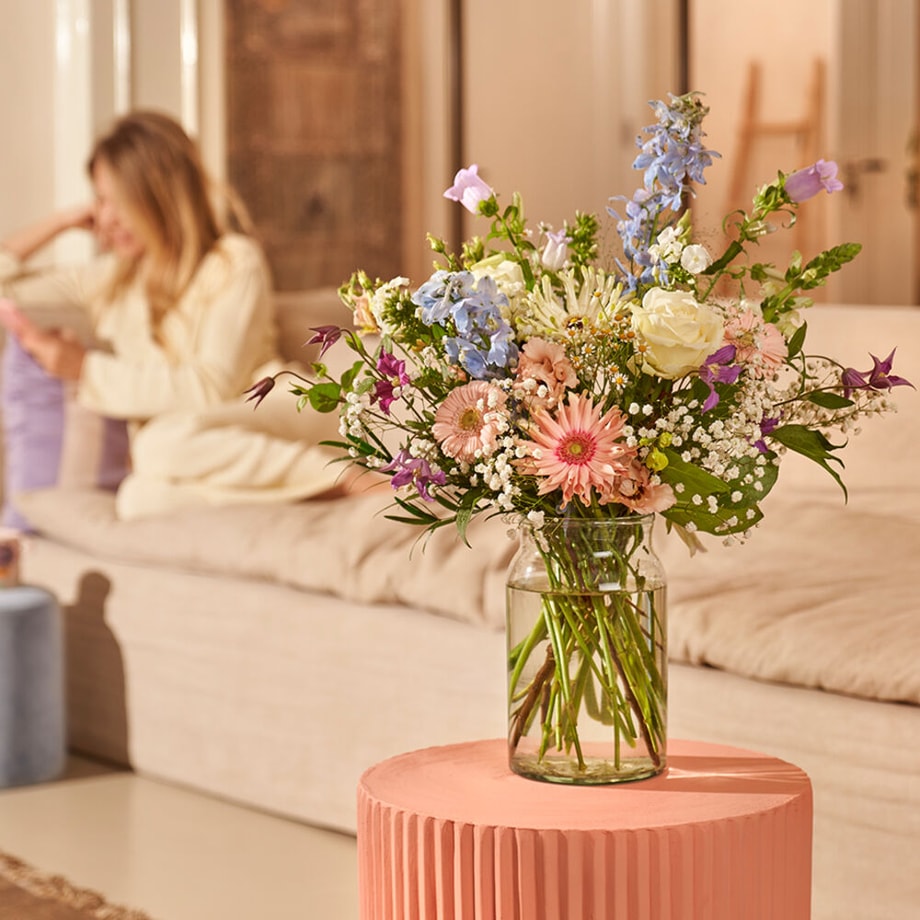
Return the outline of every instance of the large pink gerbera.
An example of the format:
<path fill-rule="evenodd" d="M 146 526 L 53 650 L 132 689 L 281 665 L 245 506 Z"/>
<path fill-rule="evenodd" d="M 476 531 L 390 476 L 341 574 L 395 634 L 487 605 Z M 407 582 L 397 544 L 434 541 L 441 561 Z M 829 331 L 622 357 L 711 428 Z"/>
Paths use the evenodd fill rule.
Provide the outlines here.
<path fill-rule="evenodd" d="M 538 490 L 541 495 L 559 489 L 562 493 L 562 506 L 566 505 L 576 494 L 586 505 L 591 502 L 592 490 L 603 492 L 614 476 L 623 472 L 633 452 L 620 440 L 626 420 L 616 406 L 602 416 L 600 408 L 594 406 L 591 398 L 571 394 L 567 405 L 560 407 L 553 417 L 546 411 L 537 412 L 532 441 L 526 443 L 530 453 L 529 464 L 537 476 L 545 477 Z"/>
<path fill-rule="evenodd" d="M 478 456 L 488 456 L 494 452 L 500 422 L 507 397 L 502 391 L 484 381 L 473 381 L 451 391 L 437 410 L 432 432 L 446 456 L 469 463 Z"/>

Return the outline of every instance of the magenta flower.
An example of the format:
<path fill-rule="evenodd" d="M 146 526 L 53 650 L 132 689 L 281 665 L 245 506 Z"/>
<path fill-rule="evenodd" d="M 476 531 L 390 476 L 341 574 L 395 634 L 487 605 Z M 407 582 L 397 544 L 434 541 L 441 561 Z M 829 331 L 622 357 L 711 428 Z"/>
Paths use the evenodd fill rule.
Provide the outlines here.
<path fill-rule="evenodd" d="M 405 370 L 405 362 L 396 358 L 392 353 L 382 352 L 377 362 L 377 371 L 382 375 L 382 379 L 376 381 L 374 394 L 380 405 L 381 410 L 386 414 L 390 415 L 390 406 L 398 397 L 397 389 L 410 384 L 410 379 Z"/>
<path fill-rule="evenodd" d="M 394 490 L 413 484 L 423 500 L 431 502 L 435 500 L 428 489 L 432 485 L 444 485 L 446 481 L 445 474 L 439 469 L 433 469 L 427 461 L 421 458 L 413 457 L 407 450 L 402 449 L 390 463 L 379 468 L 384 472 L 393 472 L 391 479 L 391 485 Z"/>
<path fill-rule="evenodd" d="M 787 195 L 794 202 L 801 202 L 814 196 L 823 190 L 831 193 L 843 189 L 843 183 L 836 178 L 838 170 L 837 162 L 820 159 L 811 166 L 793 173 L 786 177 L 784 187 Z"/>
<path fill-rule="evenodd" d="M 733 365 L 736 355 L 736 347 L 730 344 L 722 347 L 707 358 L 705 363 L 699 370 L 699 378 L 709 387 L 709 394 L 703 405 L 703 412 L 707 412 L 719 403 L 720 398 L 714 387 L 715 382 L 733 384 L 737 381 L 742 369 L 740 365 Z"/>
<path fill-rule="evenodd" d="M 320 348 L 319 357 L 322 357 L 328 349 L 340 339 L 343 331 L 340 327 L 333 325 L 325 325 L 311 328 L 315 335 L 308 340 L 304 345 L 320 344 Z"/>
<path fill-rule="evenodd" d="M 459 202 L 469 211 L 474 214 L 478 214 L 481 203 L 487 201 L 494 193 L 492 188 L 478 176 L 478 164 L 472 164 L 469 168 L 461 169 L 456 173 L 453 186 L 449 188 L 443 193 L 443 197 Z"/>
<path fill-rule="evenodd" d="M 761 454 L 767 453 L 769 449 L 766 443 L 765 438 L 777 428 L 780 422 L 780 418 L 776 418 L 764 417 L 760 424 L 760 428 L 761 436 L 758 440 L 754 442 L 754 445 Z"/>
<path fill-rule="evenodd" d="M 870 353 L 873 363 L 873 368 L 865 372 L 859 372 L 852 368 L 847 368 L 842 372 L 841 379 L 844 389 L 844 397 L 849 398 L 853 390 L 860 389 L 890 390 L 895 386 L 909 386 L 914 387 L 914 385 L 904 378 L 891 374 L 895 348 L 886 359 L 881 360 Z"/>
<path fill-rule="evenodd" d="M 263 378 L 245 391 L 243 395 L 248 394 L 246 401 L 255 401 L 253 409 L 257 408 L 267 395 L 271 392 L 275 385 L 275 379 L 272 375 Z"/>

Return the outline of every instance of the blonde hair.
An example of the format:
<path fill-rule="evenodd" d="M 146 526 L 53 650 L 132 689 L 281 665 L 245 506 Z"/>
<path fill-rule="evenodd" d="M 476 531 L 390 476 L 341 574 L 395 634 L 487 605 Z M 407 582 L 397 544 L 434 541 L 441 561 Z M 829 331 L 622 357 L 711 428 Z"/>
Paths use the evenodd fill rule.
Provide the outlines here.
<path fill-rule="evenodd" d="M 198 148 L 178 123 L 171 117 L 155 111 L 135 111 L 117 120 L 110 131 L 96 142 L 86 165 L 91 177 L 100 161 L 108 167 L 142 232 L 145 249 L 143 254 L 122 264 L 117 272 L 110 295 L 114 298 L 139 276 L 141 270 L 150 304 L 154 329 L 158 329 L 163 317 L 176 303 L 189 284 L 202 260 L 227 228 L 219 216 L 213 199 L 216 189 L 204 169 Z M 248 218 L 238 201 L 227 191 L 230 209 L 243 229 L 248 229 Z"/>

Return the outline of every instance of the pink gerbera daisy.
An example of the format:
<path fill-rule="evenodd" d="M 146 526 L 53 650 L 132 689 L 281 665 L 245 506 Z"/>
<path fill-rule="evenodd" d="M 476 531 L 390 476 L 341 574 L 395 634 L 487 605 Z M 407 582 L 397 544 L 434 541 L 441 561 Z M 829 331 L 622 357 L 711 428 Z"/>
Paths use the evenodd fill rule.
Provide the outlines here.
<path fill-rule="evenodd" d="M 453 389 L 438 408 L 432 430 L 434 436 L 447 456 L 466 462 L 472 462 L 477 456 L 487 456 L 494 452 L 506 395 L 500 390 L 483 381 L 474 381 Z"/>
<path fill-rule="evenodd" d="M 537 412 L 532 441 L 528 443 L 534 475 L 545 477 L 538 490 L 541 495 L 560 489 L 563 508 L 576 494 L 585 505 L 591 502 L 592 490 L 603 492 L 615 475 L 623 472 L 633 452 L 620 440 L 625 423 L 624 417 L 616 406 L 602 416 L 600 408 L 594 406 L 591 398 L 571 394 L 567 405 L 560 407 L 553 417 L 546 411 Z"/>
<path fill-rule="evenodd" d="M 725 341 L 736 348 L 735 359 L 737 363 L 747 365 L 751 374 L 757 377 L 772 376 L 782 364 L 788 353 L 786 341 L 778 328 L 771 323 L 765 322 L 759 312 L 749 308 L 744 310 L 736 310 L 728 317 L 725 328 Z"/>

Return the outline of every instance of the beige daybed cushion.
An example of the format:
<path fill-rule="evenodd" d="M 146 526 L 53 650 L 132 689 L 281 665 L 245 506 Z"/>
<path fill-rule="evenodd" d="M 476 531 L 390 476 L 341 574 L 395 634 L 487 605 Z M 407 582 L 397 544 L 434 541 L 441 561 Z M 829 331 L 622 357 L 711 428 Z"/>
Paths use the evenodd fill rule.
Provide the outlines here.
<path fill-rule="evenodd" d="M 767 520 L 745 546 L 717 546 L 692 558 L 672 537 L 658 540 L 669 578 L 670 655 L 673 659 L 712 666 L 750 677 L 830 690 L 869 698 L 920 704 L 920 622 L 915 565 L 920 555 L 920 524 L 917 519 L 845 506 L 837 495 L 810 500 L 796 493 L 783 504 L 774 502 Z M 217 508 L 168 518 L 126 522 L 115 520 L 113 497 L 104 492 L 47 490 L 23 497 L 24 510 L 44 534 L 104 558 L 222 575 L 270 580 L 363 603 L 402 604 L 497 629 L 503 625 L 505 572 L 515 547 L 501 521 L 477 522 L 470 532 L 471 550 L 447 527 L 422 545 L 417 530 L 382 518 L 389 499 L 384 495 L 284 506 Z"/>
<path fill-rule="evenodd" d="M 40 533 L 100 557 L 204 573 L 269 580 L 362 603 L 402 604 L 497 629 L 504 625 L 504 577 L 517 544 L 509 537 L 507 525 L 497 520 L 474 522 L 469 531 L 471 549 L 461 541 L 453 527 L 444 527 L 425 539 L 420 529 L 388 520 L 383 515 L 393 510 L 389 493 L 286 505 L 273 504 L 210 508 L 156 518 L 128 521 L 117 520 L 113 495 L 99 490 L 47 489 L 21 495 L 17 503 Z"/>

